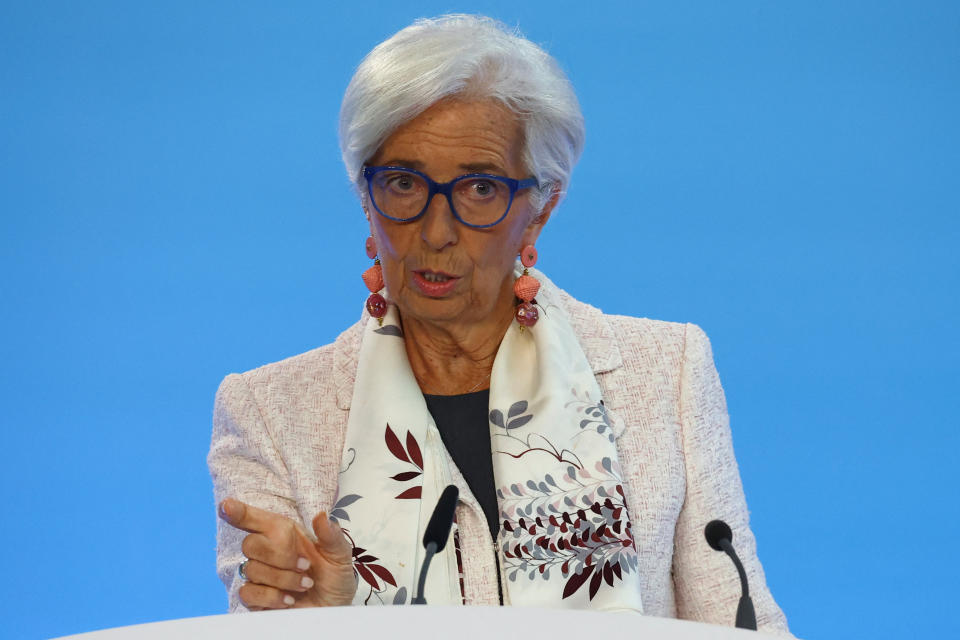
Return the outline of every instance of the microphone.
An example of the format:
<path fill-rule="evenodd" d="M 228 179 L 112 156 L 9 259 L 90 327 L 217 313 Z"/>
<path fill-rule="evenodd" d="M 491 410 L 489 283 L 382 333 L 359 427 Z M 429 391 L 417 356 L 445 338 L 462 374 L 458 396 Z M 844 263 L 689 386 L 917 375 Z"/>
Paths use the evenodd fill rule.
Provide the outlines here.
<path fill-rule="evenodd" d="M 732 532 L 729 526 L 721 520 L 713 520 L 706 525 L 704 533 L 706 539 L 711 548 L 718 551 L 723 551 L 731 558 L 739 573 L 742 594 L 737 608 L 735 624 L 737 628 L 756 630 L 757 626 L 754 607 L 749 594 L 747 578 L 743 567 L 732 546 Z"/>
<path fill-rule="evenodd" d="M 417 587 L 417 595 L 412 599 L 411 604 L 427 604 L 423 594 L 427 572 L 433 555 L 445 548 L 454 517 L 454 514 L 459 492 L 456 486 L 448 485 L 443 491 L 433 511 L 424 533 L 423 542 L 426 553 L 422 564 Z"/>

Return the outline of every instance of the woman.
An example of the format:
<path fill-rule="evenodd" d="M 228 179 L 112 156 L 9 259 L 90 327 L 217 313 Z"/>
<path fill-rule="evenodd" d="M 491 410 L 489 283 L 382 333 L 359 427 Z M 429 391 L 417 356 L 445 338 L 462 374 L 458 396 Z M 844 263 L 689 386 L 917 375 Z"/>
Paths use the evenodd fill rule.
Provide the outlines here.
<path fill-rule="evenodd" d="M 426 588 L 428 602 L 552 606 L 624 610 L 731 625 L 740 591 L 736 571 L 703 541 L 703 526 L 714 517 L 728 521 L 747 569 L 760 628 L 786 631 L 785 619 L 767 590 L 756 553 L 730 439 L 724 399 L 705 334 L 695 326 L 607 315 L 568 296 L 535 269 L 536 241 L 564 192 L 583 143 L 583 123 L 576 97 L 556 63 L 538 47 L 482 17 L 451 16 L 414 23 L 374 49 L 360 65 L 347 91 L 341 113 L 341 146 L 349 177 L 356 184 L 371 231 L 366 250 L 375 263 L 363 276 L 371 292 L 362 319 L 329 346 L 225 380 L 217 394 L 210 462 L 219 510 L 218 567 L 234 610 L 346 604 L 408 604 L 412 595 L 423 529 L 442 487 L 452 483 L 460 489 L 453 543 L 433 560 Z"/>

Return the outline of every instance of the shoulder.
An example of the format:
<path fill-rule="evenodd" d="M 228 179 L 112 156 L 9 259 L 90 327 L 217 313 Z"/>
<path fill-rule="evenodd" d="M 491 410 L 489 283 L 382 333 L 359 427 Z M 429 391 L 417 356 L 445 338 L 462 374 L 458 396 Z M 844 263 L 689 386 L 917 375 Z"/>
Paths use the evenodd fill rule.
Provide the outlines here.
<path fill-rule="evenodd" d="M 356 356 L 362 334 L 362 323 L 358 322 L 340 334 L 333 342 L 299 354 L 240 373 L 229 374 L 223 381 L 217 395 L 219 403 L 236 394 L 251 395 L 260 403 L 268 401 L 272 404 L 304 397 L 304 392 L 334 392 L 346 382 L 352 383 L 355 374 Z"/>
<path fill-rule="evenodd" d="M 694 324 L 607 313 L 598 308 L 574 298 L 560 289 L 560 299 L 570 318 L 571 324 L 588 354 L 594 353 L 606 343 L 610 349 L 618 351 L 623 364 L 670 365 L 680 367 L 691 345 L 700 352 L 703 344 L 709 345 L 706 335 L 700 327 Z"/>

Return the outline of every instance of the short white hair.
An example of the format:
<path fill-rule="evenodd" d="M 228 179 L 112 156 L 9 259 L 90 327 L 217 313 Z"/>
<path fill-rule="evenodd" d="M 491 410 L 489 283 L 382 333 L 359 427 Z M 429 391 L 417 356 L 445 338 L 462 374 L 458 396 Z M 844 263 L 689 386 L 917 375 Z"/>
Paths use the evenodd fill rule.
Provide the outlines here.
<path fill-rule="evenodd" d="M 537 45 L 493 19 L 483 16 L 453 14 L 431 19 L 419 19 L 377 46 L 362 60 L 348 87 L 341 106 L 339 129 L 341 152 L 349 178 L 362 196 L 362 166 L 374 155 L 386 139 L 400 126 L 444 98 L 496 99 L 518 116 L 523 134 L 523 159 L 527 170 L 539 181 L 540 189 L 532 203 L 538 212 L 553 194 L 565 191 L 584 144 L 584 125 L 579 103 L 570 82 L 555 60 Z"/>

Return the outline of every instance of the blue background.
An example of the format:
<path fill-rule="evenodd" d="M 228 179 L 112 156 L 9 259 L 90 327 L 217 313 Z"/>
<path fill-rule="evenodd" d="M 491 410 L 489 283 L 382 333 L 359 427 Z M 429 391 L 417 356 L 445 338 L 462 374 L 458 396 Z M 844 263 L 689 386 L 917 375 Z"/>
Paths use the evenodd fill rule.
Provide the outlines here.
<path fill-rule="evenodd" d="M 3 2 L 0 12 L 0 387 L 3 457 L 0 473 L 3 626 L 15 637 L 38 637 L 225 611 L 225 595 L 214 571 L 214 506 L 205 463 L 214 391 L 222 377 L 325 344 L 358 318 L 363 300 L 365 222 L 340 165 L 336 136 L 338 105 L 355 65 L 370 48 L 415 18 L 457 10 L 487 13 L 519 27 L 558 58 L 579 92 L 588 128 L 588 143 L 568 196 L 540 240 L 540 266 L 561 286 L 606 311 L 700 324 L 710 336 L 728 399 L 737 453 L 768 582 L 798 636 L 893 638 L 950 632 L 957 595 L 958 334 L 960 125 L 960 4 L 953 2 L 757 2 L 716 3 L 448 2 L 389 3 Z"/>

